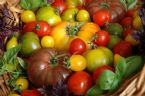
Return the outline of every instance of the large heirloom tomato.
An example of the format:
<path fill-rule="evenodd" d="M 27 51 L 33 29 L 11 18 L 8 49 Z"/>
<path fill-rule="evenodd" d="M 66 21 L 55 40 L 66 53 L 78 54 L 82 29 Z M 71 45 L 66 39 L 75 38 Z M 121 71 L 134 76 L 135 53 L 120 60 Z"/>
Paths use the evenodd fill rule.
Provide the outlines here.
<path fill-rule="evenodd" d="M 125 13 L 125 8 L 121 2 L 120 4 L 120 0 L 94 0 L 94 1 L 88 4 L 87 9 L 91 15 L 95 14 L 96 12 L 102 9 L 106 9 L 109 10 L 109 11 L 111 15 L 111 21 L 109 22 L 117 22 L 122 19 L 125 15 L 126 11 Z"/>
<path fill-rule="evenodd" d="M 91 23 L 86 23 L 81 25 L 80 23 L 74 22 L 64 22 L 66 21 L 62 22 L 58 24 L 52 28 L 51 35 L 54 39 L 55 43 L 54 47 L 58 50 L 66 50 L 66 49 L 68 50 L 70 42 L 75 38 L 77 37 L 82 39 L 82 41 L 83 39 L 86 44 L 88 40 L 89 41 L 95 33 L 96 32 L 101 29 L 99 27 L 97 24 Z"/>
<path fill-rule="evenodd" d="M 29 80 L 37 86 L 41 86 L 41 87 L 45 85 L 47 86 L 48 85 L 54 85 L 58 83 L 59 81 L 63 81 L 69 76 L 70 72 L 69 70 L 64 67 L 62 61 L 62 56 L 61 58 L 57 58 L 59 52 L 58 52 L 53 49 L 47 48 L 43 48 L 41 49 L 40 49 L 36 51 L 35 52 L 30 58 L 28 62 L 28 69 L 27 69 Z M 62 52 L 61 54 L 63 54 Z"/>

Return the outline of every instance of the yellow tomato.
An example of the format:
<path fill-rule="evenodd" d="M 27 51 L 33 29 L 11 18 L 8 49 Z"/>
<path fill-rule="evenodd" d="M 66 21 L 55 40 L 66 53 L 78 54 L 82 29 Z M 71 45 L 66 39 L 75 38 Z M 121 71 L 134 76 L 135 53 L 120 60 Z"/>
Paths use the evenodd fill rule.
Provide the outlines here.
<path fill-rule="evenodd" d="M 133 20 L 133 28 L 138 29 L 140 29 L 142 26 L 142 22 L 140 16 L 136 16 Z"/>
<path fill-rule="evenodd" d="M 76 16 L 76 20 L 80 22 L 86 22 L 90 21 L 90 16 L 88 11 L 83 9 L 79 11 Z"/>
<path fill-rule="evenodd" d="M 11 48 L 16 47 L 18 44 L 17 38 L 14 36 L 7 42 L 6 47 L 7 50 Z"/>
<path fill-rule="evenodd" d="M 41 42 L 41 46 L 44 47 L 52 47 L 50 48 L 54 47 L 54 41 L 53 37 L 49 36 L 44 36 L 43 38 L 42 36 Z"/>
<path fill-rule="evenodd" d="M 87 62 L 85 58 L 81 55 L 72 55 L 70 58 L 70 66 L 71 70 L 76 71 L 81 71 L 85 69 L 87 65 Z"/>
<path fill-rule="evenodd" d="M 36 17 L 33 11 L 29 10 L 27 10 L 21 13 L 21 20 L 25 23 L 32 22 L 30 21 L 35 21 L 36 19 Z"/>
<path fill-rule="evenodd" d="M 16 80 L 15 84 L 18 86 L 20 86 L 20 90 L 22 90 L 22 91 L 28 88 L 29 84 L 28 80 L 24 77 L 20 77 Z"/>

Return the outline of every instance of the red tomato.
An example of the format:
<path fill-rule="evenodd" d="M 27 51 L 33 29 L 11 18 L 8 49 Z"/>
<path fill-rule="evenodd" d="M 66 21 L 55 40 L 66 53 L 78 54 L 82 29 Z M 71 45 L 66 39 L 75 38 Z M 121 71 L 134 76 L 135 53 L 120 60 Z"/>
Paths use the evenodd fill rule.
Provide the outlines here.
<path fill-rule="evenodd" d="M 45 21 L 38 21 L 40 22 L 36 22 L 38 23 L 36 24 L 34 32 L 36 32 L 40 38 L 41 37 L 42 37 L 46 35 L 49 35 L 51 31 L 51 28 L 49 24 Z"/>
<path fill-rule="evenodd" d="M 94 83 L 96 83 L 96 81 L 99 77 L 101 73 L 105 70 L 109 70 L 113 71 L 115 70 L 111 67 L 107 65 L 102 65 L 104 66 L 99 67 L 94 71 L 93 76 Z"/>
<path fill-rule="evenodd" d="M 101 26 L 105 25 L 105 23 L 109 22 L 111 18 L 111 14 L 110 16 L 109 10 L 105 9 L 102 9 L 98 11 L 94 14 L 93 15 L 93 21 L 99 25 Z"/>
<path fill-rule="evenodd" d="M 33 32 L 34 30 L 36 25 L 36 21 L 33 21 L 26 23 L 23 28 L 23 32 Z"/>
<path fill-rule="evenodd" d="M 128 35 L 132 33 L 134 30 L 129 28 L 130 29 L 126 29 L 123 33 L 123 36 L 124 38 Z"/>
<path fill-rule="evenodd" d="M 93 42 L 98 46 L 106 46 L 108 44 L 110 37 L 109 38 L 109 33 L 103 30 L 99 30 L 101 31 L 96 32 L 93 38 Z"/>
<path fill-rule="evenodd" d="M 127 11 L 126 16 L 128 17 L 132 17 L 136 11 L 136 9 L 131 9 Z"/>
<path fill-rule="evenodd" d="M 59 0 L 55 1 L 53 4 L 52 2 L 52 6 L 58 10 L 59 14 L 62 14 L 62 11 L 63 13 L 65 9 L 66 11 L 67 7 L 66 3 L 62 0 Z"/>
<path fill-rule="evenodd" d="M 92 85 L 92 78 L 87 72 L 83 71 L 78 71 L 80 72 L 76 72 L 69 77 L 68 80 L 67 85 L 68 83 L 68 88 L 71 94 L 72 93 L 75 95 L 85 95 L 85 94 L 87 91 Z"/>
<path fill-rule="evenodd" d="M 85 0 L 86 4 L 87 4 L 93 1 L 94 0 Z"/>
<path fill-rule="evenodd" d="M 113 47 L 113 52 L 114 54 L 118 54 L 124 57 L 127 57 L 132 55 L 132 47 L 130 43 L 125 41 L 122 41 L 118 43 Z"/>
<path fill-rule="evenodd" d="M 121 25 L 126 28 L 131 27 L 133 20 L 133 18 L 131 17 L 125 17 L 123 20 L 122 18 Z"/>
<path fill-rule="evenodd" d="M 21 96 L 42 96 L 40 92 L 35 89 L 31 90 L 24 90 L 21 94 Z"/>
<path fill-rule="evenodd" d="M 85 52 L 87 47 L 85 42 L 82 40 L 78 38 L 77 38 L 73 40 L 72 40 L 69 47 L 69 52 L 72 54 L 81 54 Z"/>

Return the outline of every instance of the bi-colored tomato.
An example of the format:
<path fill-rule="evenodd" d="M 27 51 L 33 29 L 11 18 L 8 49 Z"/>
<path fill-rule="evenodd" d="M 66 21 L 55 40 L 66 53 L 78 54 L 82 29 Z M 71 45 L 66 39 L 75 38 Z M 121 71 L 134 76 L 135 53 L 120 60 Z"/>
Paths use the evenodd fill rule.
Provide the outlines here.
<path fill-rule="evenodd" d="M 104 65 L 99 67 L 94 71 L 93 76 L 94 83 L 96 83 L 96 81 L 104 70 L 109 70 L 113 71 L 113 68 L 107 65 Z"/>
<path fill-rule="evenodd" d="M 101 26 L 102 26 L 106 25 L 104 24 L 110 21 L 111 17 L 109 12 L 110 11 L 106 9 L 102 9 L 98 11 L 93 14 L 93 21 L 97 24 Z"/>
<path fill-rule="evenodd" d="M 51 28 L 49 24 L 45 21 L 41 21 L 37 22 L 37 23 L 35 27 L 34 32 L 36 32 L 40 38 L 41 37 L 42 37 L 50 34 L 51 30 Z"/>
<path fill-rule="evenodd" d="M 70 58 L 70 66 L 71 70 L 76 71 L 81 71 L 85 69 L 87 65 L 87 62 L 85 58 L 81 55 L 72 55 Z"/>
<path fill-rule="evenodd" d="M 92 85 L 92 78 L 87 72 L 83 71 L 78 71 L 80 72 L 76 72 L 69 77 L 68 80 L 67 85 L 68 83 L 68 88 L 70 92 L 71 93 L 72 93 L 76 95 L 85 95 L 85 94 L 87 91 Z"/>
<path fill-rule="evenodd" d="M 69 52 L 72 54 L 81 54 L 85 52 L 86 50 L 86 43 L 82 40 L 78 38 L 77 38 L 73 40 L 72 40 L 69 47 Z"/>
<path fill-rule="evenodd" d="M 101 30 L 97 32 L 96 33 L 93 37 L 93 42 L 98 46 L 106 46 L 108 44 L 110 37 L 109 38 L 109 33 L 103 30 Z"/>

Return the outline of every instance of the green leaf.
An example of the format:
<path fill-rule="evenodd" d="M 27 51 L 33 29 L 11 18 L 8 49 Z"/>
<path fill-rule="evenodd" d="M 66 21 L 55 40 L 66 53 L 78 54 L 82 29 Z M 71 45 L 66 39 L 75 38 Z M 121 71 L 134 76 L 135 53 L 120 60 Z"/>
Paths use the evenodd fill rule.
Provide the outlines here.
<path fill-rule="evenodd" d="M 127 4 L 128 2 L 127 7 L 128 10 L 134 8 L 136 5 L 138 1 L 139 0 L 127 0 Z"/>
<path fill-rule="evenodd" d="M 17 46 L 10 49 L 5 52 L 3 58 L 4 62 L 8 63 L 9 64 L 10 64 L 20 50 L 21 49 L 21 45 L 17 45 Z"/>
<path fill-rule="evenodd" d="M 116 74 L 115 73 L 109 70 L 106 70 L 102 72 L 99 78 L 97 84 L 98 82 L 98 84 L 102 90 L 110 90 L 114 81 L 114 79 L 117 79 L 115 78 Z"/>
<path fill-rule="evenodd" d="M 23 69 L 26 69 L 26 65 L 23 59 L 19 57 L 17 57 L 18 61 L 20 65 Z"/>
<path fill-rule="evenodd" d="M 115 68 L 115 72 L 118 76 L 119 77 L 121 78 L 124 77 L 126 69 L 127 69 L 126 61 L 124 57 L 121 57 L 118 63 Z"/>
<path fill-rule="evenodd" d="M 29 10 L 27 9 L 31 9 L 31 6 L 29 2 L 31 1 L 29 0 L 21 0 L 20 2 L 20 6 L 23 8 Z"/>
<path fill-rule="evenodd" d="M 138 72 L 140 71 L 144 64 L 143 62 L 143 58 L 140 56 L 131 56 L 127 58 L 126 57 L 126 62 L 127 60 L 126 65 L 127 65 L 125 73 L 124 78 L 128 78 L 134 75 Z"/>
<path fill-rule="evenodd" d="M 86 96 L 102 96 L 102 95 L 104 91 L 103 90 L 98 87 L 100 86 L 95 85 L 87 91 Z"/>

